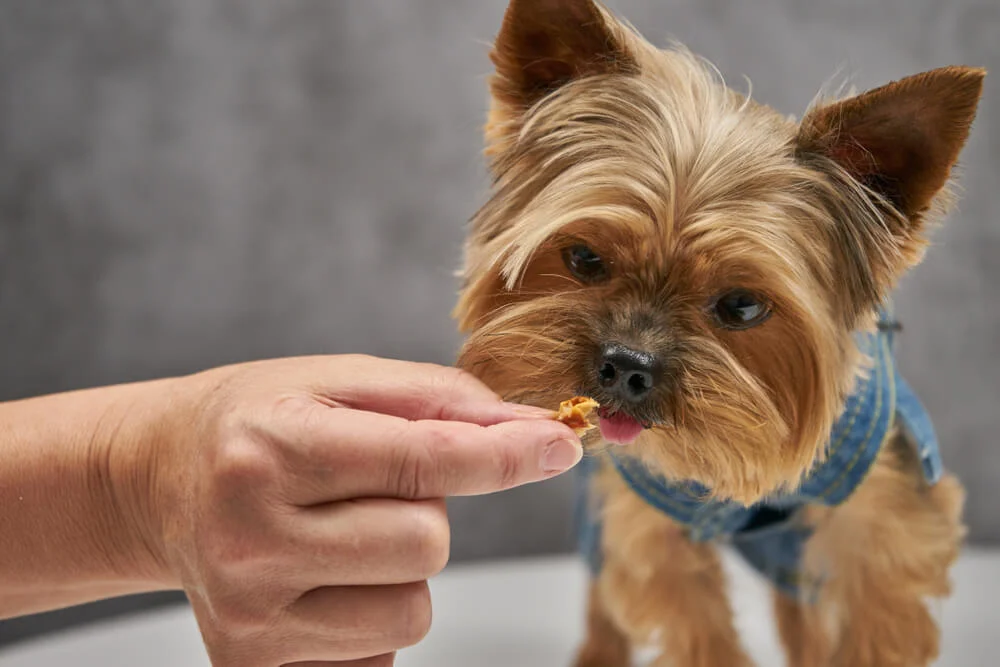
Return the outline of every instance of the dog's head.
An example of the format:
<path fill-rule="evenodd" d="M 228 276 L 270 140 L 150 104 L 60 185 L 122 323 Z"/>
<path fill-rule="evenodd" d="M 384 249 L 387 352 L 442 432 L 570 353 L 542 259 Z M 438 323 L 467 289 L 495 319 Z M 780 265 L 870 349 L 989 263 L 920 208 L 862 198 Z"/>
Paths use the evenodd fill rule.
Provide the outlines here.
<path fill-rule="evenodd" d="M 468 336 L 459 363 L 507 398 L 550 407 L 576 393 L 599 399 L 604 439 L 623 444 L 669 477 L 700 481 L 720 497 L 749 502 L 800 479 L 818 454 L 862 363 L 853 332 L 873 326 L 876 309 L 902 273 L 920 261 L 929 227 L 943 209 L 945 187 L 974 116 L 985 72 L 956 66 L 927 72 L 848 99 L 816 102 L 799 123 L 724 86 L 712 68 L 682 48 L 658 50 L 590 0 L 512 0 L 491 56 L 496 66 L 486 137 L 494 182 L 491 197 L 472 221 L 457 317 Z"/>

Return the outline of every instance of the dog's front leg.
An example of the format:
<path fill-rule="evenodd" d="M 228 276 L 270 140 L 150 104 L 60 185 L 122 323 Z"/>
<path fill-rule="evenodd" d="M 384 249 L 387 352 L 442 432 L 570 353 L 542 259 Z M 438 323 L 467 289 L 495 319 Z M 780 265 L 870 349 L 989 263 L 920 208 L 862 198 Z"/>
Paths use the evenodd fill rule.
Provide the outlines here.
<path fill-rule="evenodd" d="M 599 626 L 591 622 L 591 635 L 581 655 L 600 654 L 598 649 L 609 646 L 609 628 L 616 628 L 635 645 L 653 645 L 662 649 L 662 656 L 653 664 L 665 667 L 746 667 L 753 665 L 740 645 L 726 591 L 722 565 L 713 546 L 689 542 L 680 527 L 659 511 L 649 506 L 626 487 L 615 474 L 602 478 L 604 504 L 602 540 L 604 563 L 592 595 L 592 606 L 597 604 L 598 616 L 591 610 L 591 618 L 609 623 L 598 635 L 592 631 Z M 577 667 L 617 667 L 628 663 L 624 662 L 580 662 Z"/>
<path fill-rule="evenodd" d="M 585 640 L 574 663 L 575 667 L 628 667 L 631 663 L 631 649 L 628 638 L 609 616 L 598 581 L 593 579 L 589 590 Z"/>

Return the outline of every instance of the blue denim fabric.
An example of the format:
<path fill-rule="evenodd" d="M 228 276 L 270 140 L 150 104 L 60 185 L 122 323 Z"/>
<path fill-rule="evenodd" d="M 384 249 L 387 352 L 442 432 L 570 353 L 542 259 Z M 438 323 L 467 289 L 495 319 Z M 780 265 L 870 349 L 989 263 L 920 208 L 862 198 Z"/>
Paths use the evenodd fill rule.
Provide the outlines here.
<path fill-rule="evenodd" d="M 771 496 L 752 506 L 709 498 L 709 490 L 695 482 L 669 481 L 647 469 L 641 462 L 616 449 L 604 455 L 637 495 L 687 528 L 690 540 L 727 542 L 782 592 L 801 598 L 811 598 L 821 581 L 804 581 L 798 563 L 811 530 L 799 521 L 799 509 L 808 504 L 837 505 L 845 501 L 866 477 L 891 429 L 897 424 L 917 447 L 927 481 L 935 484 L 944 472 L 936 436 L 929 418 L 919 399 L 899 374 L 893 356 L 894 330 L 896 326 L 888 310 L 883 310 L 877 333 L 862 333 L 857 336 L 858 347 L 870 357 L 874 366 L 848 399 L 832 430 L 825 457 L 817 463 L 795 491 Z M 576 515 L 579 547 L 595 575 L 601 568 L 600 509 L 588 492 L 590 480 L 600 461 L 590 456 L 580 463 Z"/>

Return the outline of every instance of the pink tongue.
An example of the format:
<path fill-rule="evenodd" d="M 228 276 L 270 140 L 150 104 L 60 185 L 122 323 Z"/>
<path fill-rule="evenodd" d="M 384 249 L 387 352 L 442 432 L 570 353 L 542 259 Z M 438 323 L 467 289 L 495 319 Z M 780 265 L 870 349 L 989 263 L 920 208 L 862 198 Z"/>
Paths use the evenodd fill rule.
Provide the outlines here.
<path fill-rule="evenodd" d="M 606 441 L 625 445 L 634 442 L 643 430 L 643 426 L 630 416 L 622 413 L 616 413 L 609 416 L 602 416 L 599 422 L 601 433 L 603 437 Z"/>

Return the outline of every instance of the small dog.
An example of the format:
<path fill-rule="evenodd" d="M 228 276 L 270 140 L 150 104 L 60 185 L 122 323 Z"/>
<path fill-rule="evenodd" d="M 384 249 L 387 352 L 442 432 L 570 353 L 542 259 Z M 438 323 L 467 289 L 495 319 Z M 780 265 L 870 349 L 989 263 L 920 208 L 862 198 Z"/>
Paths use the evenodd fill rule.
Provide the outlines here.
<path fill-rule="evenodd" d="M 922 73 L 845 100 L 817 100 L 799 123 L 724 86 L 713 69 L 681 47 L 660 51 L 591 0 L 512 0 L 491 54 L 496 69 L 485 139 L 493 176 L 492 195 L 472 220 L 456 317 L 468 336 L 458 363 L 508 399 L 550 407 L 577 393 L 601 403 L 598 441 L 588 438 L 581 540 L 593 568 L 585 642 L 575 662 L 580 667 L 624 667 L 634 646 L 651 644 L 661 651 L 657 667 L 739 667 L 751 664 L 734 629 L 716 546 L 728 543 L 774 584 L 777 625 L 793 667 L 914 667 L 928 665 L 939 653 L 939 633 L 925 600 L 949 595 L 949 571 L 963 542 L 963 487 L 942 469 L 933 429 L 921 405 L 895 368 L 891 348 L 898 329 L 887 302 L 898 277 L 921 260 L 929 230 L 946 209 L 948 181 L 975 114 L 985 71 L 953 66 Z"/>

